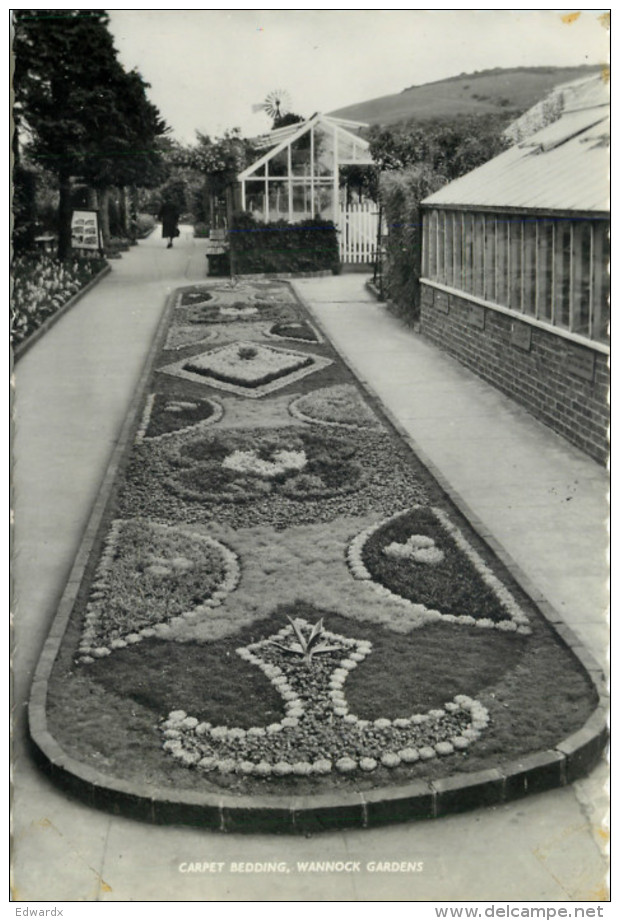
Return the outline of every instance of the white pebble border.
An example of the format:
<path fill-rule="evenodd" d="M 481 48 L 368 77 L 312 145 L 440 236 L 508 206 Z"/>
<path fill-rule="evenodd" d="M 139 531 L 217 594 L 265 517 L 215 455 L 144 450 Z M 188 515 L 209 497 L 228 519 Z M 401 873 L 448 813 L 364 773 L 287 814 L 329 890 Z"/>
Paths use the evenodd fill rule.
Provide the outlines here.
<path fill-rule="evenodd" d="M 219 402 L 213 399 L 202 398 L 196 402 L 204 402 L 210 404 L 213 408 L 213 412 L 211 416 L 205 419 L 192 423 L 191 424 L 157 436 L 147 436 L 146 434 L 150 421 L 155 399 L 157 394 L 152 392 L 147 398 L 142 418 L 135 437 L 134 444 L 139 444 L 146 440 L 155 442 L 175 437 L 183 433 L 215 424 L 221 420 L 224 414 L 224 408 Z M 171 394 L 168 402 L 174 402 L 174 398 Z"/>
<path fill-rule="evenodd" d="M 206 535 L 191 533 L 176 527 L 153 522 L 149 522 L 149 527 L 161 531 L 180 531 L 184 536 L 204 543 L 219 550 L 222 556 L 225 575 L 219 587 L 212 596 L 190 610 L 154 625 L 145 627 L 110 641 L 108 645 L 93 645 L 98 636 L 97 626 L 101 620 L 101 616 L 106 604 L 106 593 L 108 589 L 108 576 L 113 564 L 115 549 L 123 527 L 127 522 L 122 519 L 116 519 L 111 524 L 91 587 L 91 591 L 85 611 L 84 626 L 78 650 L 78 661 L 83 664 L 91 664 L 95 659 L 105 657 L 114 650 L 138 643 L 147 638 L 168 638 L 171 632 L 173 622 L 187 621 L 193 623 L 197 616 L 206 614 L 212 609 L 221 605 L 228 595 L 237 588 L 240 578 L 240 567 L 238 557 L 229 547 L 217 540 Z"/>
<path fill-rule="evenodd" d="M 423 506 L 414 506 L 412 509 L 401 511 L 363 530 L 350 543 L 347 552 L 347 561 L 350 571 L 356 579 L 367 581 L 375 592 L 382 597 L 401 604 L 418 616 L 425 616 L 427 620 L 440 620 L 457 624 L 474 625 L 480 628 L 495 629 L 527 635 L 531 633 L 528 618 L 511 594 L 491 570 L 461 532 L 441 509 L 434 507 L 429 509 L 473 564 L 486 585 L 492 590 L 510 618 L 496 623 L 489 618 L 477 619 L 471 616 L 446 614 L 401 597 L 375 581 L 363 562 L 362 553 L 367 540 L 380 528 L 400 518 L 409 511 L 414 511 Z"/>

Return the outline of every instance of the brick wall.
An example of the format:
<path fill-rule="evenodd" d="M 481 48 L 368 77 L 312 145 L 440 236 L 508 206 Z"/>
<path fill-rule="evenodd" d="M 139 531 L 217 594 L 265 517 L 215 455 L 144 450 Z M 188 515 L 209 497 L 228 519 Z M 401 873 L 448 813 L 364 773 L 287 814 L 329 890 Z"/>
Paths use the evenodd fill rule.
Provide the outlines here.
<path fill-rule="evenodd" d="M 609 372 L 606 355 L 514 318 L 461 297 L 438 290 L 422 281 L 420 330 L 425 337 L 457 358 L 460 362 L 519 402 L 535 416 L 601 463 L 606 463 L 608 452 L 607 437 Z"/>

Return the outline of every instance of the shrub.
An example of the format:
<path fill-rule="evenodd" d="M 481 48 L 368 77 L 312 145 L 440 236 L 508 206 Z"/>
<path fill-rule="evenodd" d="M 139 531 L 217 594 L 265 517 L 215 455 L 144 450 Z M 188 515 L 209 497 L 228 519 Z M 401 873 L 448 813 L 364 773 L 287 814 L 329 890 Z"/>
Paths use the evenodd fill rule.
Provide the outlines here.
<path fill-rule="evenodd" d="M 381 177 L 380 194 L 388 229 L 388 233 L 383 270 L 385 293 L 393 301 L 397 313 L 412 322 L 419 318 L 419 281 L 421 268 L 422 218 L 420 202 L 426 197 L 445 183 L 445 178 L 426 166 L 416 166 L 397 173 L 386 173 Z"/>
<path fill-rule="evenodd" d="M 303 272 L 329 270 L 335 273 L 339 270 L 339 253 L 336 227 L 332 222 L 314 218 L 293 225 L 283 221 L 267 223 L 258 222 L 249 214 L 239 213 L 234 216 L 229 237 L 234 270 L 238 274 Z"/>
<path fill-rule="evenodd" d="M 196 222 L 194 225 L 194 237 L 204 238 L 209 236 L 209 228 L 207 224 L 203 222 Z"/>
<path fill-rule="evenodd" d="M 145 238 L 154 230 L 156 223 L 154 216 L 147 213 L 139 213 L 134 220 L 133 227 L 134 232 L 137 239 L 141 239 Z"/>

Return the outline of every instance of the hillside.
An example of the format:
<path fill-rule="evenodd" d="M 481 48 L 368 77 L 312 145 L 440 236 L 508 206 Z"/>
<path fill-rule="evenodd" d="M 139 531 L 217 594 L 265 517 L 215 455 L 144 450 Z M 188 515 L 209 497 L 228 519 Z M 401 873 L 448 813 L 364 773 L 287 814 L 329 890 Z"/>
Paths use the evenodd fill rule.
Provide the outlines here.
<path fill-rule="evenodd" d="M 512 114 L 516 116 L 534 105 L 557 85 L 589 77 L 601 69 L 596 65 L 576 67 L 531 67 L 504 69 L 500 68 L 461 75 L 430 83 L 407 88 L 401 92 L 357 103 L 334 111 L 328 114 L 375 124 L 387 125 L 412 119 L 427 120 L 465 115 Z"/>

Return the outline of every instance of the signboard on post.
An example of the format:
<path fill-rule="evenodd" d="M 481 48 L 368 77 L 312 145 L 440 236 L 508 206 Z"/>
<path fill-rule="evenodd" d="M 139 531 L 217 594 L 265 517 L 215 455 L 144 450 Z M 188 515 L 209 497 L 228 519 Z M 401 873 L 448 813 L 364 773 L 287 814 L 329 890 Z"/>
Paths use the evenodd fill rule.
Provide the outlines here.
<path fill-rule="evenodd" d="M 102 247 L 101 234 L 99 223 L 99 216 L 97 210 L 73 210 L 71 227 L 72 233 L 72 248 L 77 249 L 101 251 Z"/>

